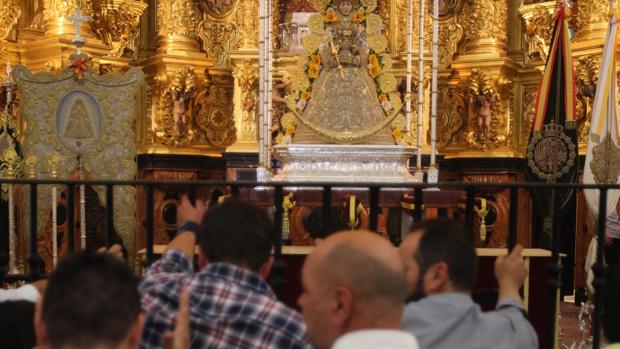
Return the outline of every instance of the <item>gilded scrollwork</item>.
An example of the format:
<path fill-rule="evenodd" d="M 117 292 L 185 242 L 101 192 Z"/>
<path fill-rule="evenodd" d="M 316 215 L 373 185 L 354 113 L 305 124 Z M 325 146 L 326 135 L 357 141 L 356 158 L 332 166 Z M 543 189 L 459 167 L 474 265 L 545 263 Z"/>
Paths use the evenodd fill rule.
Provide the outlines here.
<path fill-rule="evenodd" d="M 540 4 L 533 7 L 524 7 L 519 10 L 525 27 L 523 35 L 525 49 L 526 61 L 531 61 L 537 63 L 542 63 L 546 62 L 549 45 L 551 38 L 553 23 L 553 14 L 555 2 L 549 2 L 544 4 Z"/>
<path fill-rule="evenodd" d="M 474 69 L 468 79 L 464 81 L 463 88 L 466 95 L 468 106 L 468 121 L 466 137 L 468 145 L 480 150 L 492 149 L 504 144 L 507 140 L 506 125 L 506 111 L 507 107 L 506 103 L 510 82 L 499 80 L 494 82 L 489 78 L 487 74 L 479 70 Z"/>
<path fill-rule="evenodd" d="M 237 81 L 237 85 L 240 89 L 241 101 L 240 107 L 241 111 L 241 123 L 242 127 L 240 136 L 240 140 L 254 141 L 257 137 L 257 105 L 259 84 L 257 68 L 248 62 L 244 62 L 243 64 L 235 66 L 233 71 L 233 75 Z"/>
<path fill-rule="evenodd" d="M 92 0 L 44 0 L 44 9 L 43 20 L 44 24 L 56 22 L 58 18 L 62 17 L 66 18 L 72 15 L 79 6 L 84 15 L 91 16 L 92 14 Z"/>
<path fill-rule="evenodd" d="M 439 91 L 438 100 L 445 102 L 438 104 L 437 117 L 437 136 L 436 140 L 438 149 L 441 150 L 449 146 L 454 141 L 457 136 L 459 131 L 463 129 L 467 124 L 467 102 L 466 97 L 460 89 L 450 85 L 448 79 L 440 79 L 438 83 Z M 428 136 L 430 138 L 430 130 Z"/>
<path fill-rule="evenodd" d="M 215 62 L 215 66 L 222 67 L 228 65 L 228 58 L 229 50 L 233 49 L 239 40 L 239 30 L 236 24 L 229 19 L 219 20 L 214 19 L 205 14 L 203 21 L 199 25 L 199 35 L 203 43 L 203 47 L 207 53 L 208 57 L 212 58 Z"/>
<path fill-rule="evenodd" d="M 588 134 L 590 127 L 592 107 L 598 82 L 601 56 L 591 56 L 580 57 L 576 66 L 577 103 L 577 119 L 578 141 L 581 143 L 586 143 L 588 138 Z"/>
<path fill-rule="evenodd" d="M 12 0 L 0 0 L 0 58 L 6 54 L 6 50 L 5 41 L 11 31 L 17 22 L 21 14 L 20 7 Z"/>
<path fill-rule="evenodd" d="M 258 2 L 251 0 L 240 0 L 238 6 L 235 16 L 235 22 L 239 30 L 239 40 L 237 44 L 237 48 L 244 49 L 253 48 L 257 48 L 258 46 Z"/>
<path fill-rule="evenodd" d="M 193 118 L 198 130 L 198 141 L 205 141 L 213 147 L 224 148 L 235 143 L 237 138 L 233 115 L 232 89 L 226 77 L 213 76 L 205 71 L 204 83 L 196 97 L 194 105 Z"/>
<path fill-rule="evenodd" d="M 576 0 L 573 4 L 573 9 L 574 15 L 572 18 L 572 23 L 578 34 L 582 34 L 588 31 L 588 29 L 594 29 L 593 26 L 597 26 L 597 24 L 604 30 L 608 21 L 609 15 L 609 1 L 601 0 Z"/>
<path fill-rule="evenodd" d="M 495 52 L 504 52 L 507 38 L 507 0 L 478 0 L 474 1 L 466 1 L 459 16 L 460 25 L 467 29 L 464 34 L 464 46 L 466 53 L 477 53 L 490 51 Z"/>
<path fill-rule="evenodd" d="M 534 118 L 537 89 L 536 85 L 531 87 L 523 90 L 521 102 L 522 108 L 522 118 L 521 127 L 520 144 L 525 144 L 527 145 L 530 134 L 532 124 Z"/>
<path fill-rule="evenodd" d="M 155 142 L 172 147 L 188 146 L 202 143 L 219 148 L 228 146 L 236 141 L 236 131 L 233 118 L 232 89 L 221 77 L 215 77 L 207 72 L 202 77 L 197 75 L 192 66 L 186 66 L 177 72 L 168 76 L 159 78 L 157 84 L 158 96 L 157 107 L 155 113 L 154 130 Z"/>
<path fill-rule="evenodd" d="M 169 146 L 177 147 L 184 144 L 188 144 L 192 142 L 195 136 L 195 132 L 190 119 L 191 111 L 191 107 L 196 96 L 200 82 L 192 66 L 185 66 L 174 75 L 159 78 L 157 82 L 159 92 L 155 120 L 156 129 L 154 131 L 157 141 Z"/>
<path fill-rule="evenodd" d="M 158 0 L 157 15 L 157 25 L 158 33 L 162 36 L 178 35 L 190 37 L 195 37 L 196 29 L 200 19 L 199 12 L 194 4 L 193 0 Z"/>
<path fill-rule="evenodd" d="M 131 46 L 131 41 L 137 30 L 141 16 L 148 5 L 142 0 L 120 0 L 112 2 L 101 0 L 93 0 L 93 14 L 92 18 L 89 22 L 90 26 L 97 37 L 106 45 L 111 45 L 116 42 L 114 55 L 123 55 L 123 51 Z"/>

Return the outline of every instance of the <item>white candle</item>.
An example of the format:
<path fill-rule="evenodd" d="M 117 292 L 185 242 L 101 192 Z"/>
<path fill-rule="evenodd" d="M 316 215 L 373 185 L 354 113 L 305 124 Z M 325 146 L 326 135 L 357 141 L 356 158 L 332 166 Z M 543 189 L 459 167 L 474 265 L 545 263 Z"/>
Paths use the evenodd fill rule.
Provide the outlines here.
<path fill-rule="evenodd" d="M 420 0 L 419 19 L 419 35 L 418 58 L 418 94 L 417 117 L 417 155 L 416 162 L 417 172 L 422 172 L 422 158 L 421 153 L 422 143 L 423 121 L 424 91 L 423 83 L 424 71 L 424 21 L 425 11 L 424 0 Z"/>
<path fill-rule="evenodd" d="M 430 166 L 433 170 L 436 166 L 436 130 L 437 108 L 438 86 L 438 25 L 439 7 L 438 0 L 433 0 L 433 15 L 432 60 L 432 71 L 431 94 L 431 153 Z"/>
<path fill-rule="evenodd" d="M 85 189 L 85 185 L 80 185 L 80 245 L 82 250 L 86 249 L 86 206 Z M 84 175 L 80 158 L 78 158 L 79 177 L 81 181 L 84 179 Z M 68 208 L 71 209 L 73 208 Z"/>
<path fill-rule="evenodd" d="M 9 274 L 18 274 L 19 272 L 16 266 L 16 242 L 15 221 L 14 192 L 13 188 L 13 184 L 8 184 L 8 202 L 9 236 Z M 37 214 L 32 212 L 31 212 L 31 214 Z"/>
<path fill-rule="evenodd" d="M 57 264 L 58 256 L 58 250 L 57 233 L 58 235 L 57 226 L 57 188 L 53 185 L 51 190 L 52 200 L 52 244 L 53 268 L 55 268 Z"/>
<path fill-rule="evenodd" d="M 412 51 L 413 37 L 412 39 L 413 31 L 413 0 L 408 0 L 408 15 L 407 38 L 407 55 L 406 88 L 406 96 L 408 97 L 406 101 L 405 118 L 405 125 L 404 132 L 409 132 L 410 131 L 412 116 L 411 92 L 412 76 Z"/>
<path fill-rule="evenodd" d="M 265 4 L 266 0 L 260 0 L 259 4 L 259 77 L 258 111 L 259 133 L 258 131 L 259 141 L 259 166 L 264 167 L 265 165 L 265 155 L 264 150 L 265 136 L 265 105 L 264 107 L 265 95 L 264 85 L 265 73 Z"/>

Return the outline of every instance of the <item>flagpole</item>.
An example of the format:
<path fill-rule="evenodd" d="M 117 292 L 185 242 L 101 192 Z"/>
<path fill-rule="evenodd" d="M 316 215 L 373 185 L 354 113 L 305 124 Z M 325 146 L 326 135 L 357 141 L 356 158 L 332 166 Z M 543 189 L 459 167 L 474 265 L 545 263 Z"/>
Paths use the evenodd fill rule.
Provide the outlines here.
<path fill-rule="evenodd" d="M 418 40 L 419 38 L 418 51 L 418 91 L 417 122 L 416 142 L 417 146 L 416 163 L 416 171 L 414 175 L 419 182 L 423 182 L 422 159 L 422 143 L 423 121 L 424 90 L 423 84 L 424 70 L 424 18 L 425 14 L 424 3 L 425 0 L 420 0 L 419 7 L 419 33 Z"/>

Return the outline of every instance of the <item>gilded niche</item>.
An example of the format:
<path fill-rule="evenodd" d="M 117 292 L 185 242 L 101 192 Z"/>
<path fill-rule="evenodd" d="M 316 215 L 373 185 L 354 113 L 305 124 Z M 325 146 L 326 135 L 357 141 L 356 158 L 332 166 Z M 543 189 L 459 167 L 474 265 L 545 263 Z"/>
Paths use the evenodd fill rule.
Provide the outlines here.
<path fill-rule="evenodd" d="M 195 72 L 191 66 L 186 66 L 173 75 L 158 79 L 158 99 L 154 125 L 155 142 L 173 147 L 204 144 L 219 148 L 231 145 L 236 141 L 236 130 L 234 125 L 232 97 L 232 86 L 221 78 L 212 76 L 207 70 L 201 78 Z"/>
<path fill-rule="evenodd" d="M 468 79 L 464 81 L 463 88 L 466 95 L 468 106 L 467 112 L 468 116 L 468 130 L 466 135 L 468 145 L 480 150 L 492 149 L 504 144 L 507 139 L 506 128 L 506 112 L 507 108 L 506 103 L 504 103 L 507 86 L 511 82 L 503 81 L 492 82 L 488 76 L 480 70 L 474 69 Z"/>

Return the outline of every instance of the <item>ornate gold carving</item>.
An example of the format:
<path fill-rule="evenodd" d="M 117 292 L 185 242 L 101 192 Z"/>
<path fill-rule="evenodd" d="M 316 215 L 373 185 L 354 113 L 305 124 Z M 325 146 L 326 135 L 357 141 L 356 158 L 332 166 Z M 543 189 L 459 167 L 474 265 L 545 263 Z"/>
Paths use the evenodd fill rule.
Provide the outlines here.
<path fill-rule="evenodd" d="M 113 41 L 119 43 L 115 49 L 115 54 L 120 56 L 126 48 L 131 47 L 131 41 L 138 27 L 141 15 L 148 5 L 141 0 L 94 0 L 93 7 L 93 16 L 89 23 L 96 36 L 106 45 L 112 45 Z"/>
<path fill-rule="evenodd" d="M 44 0 L 44 22 L 47 24 L 56 24 L 59 18 L 63 17 L 66 18 L 72 15 L 76 10 L 79 7 L 83 14 L 88 16 L 92 16 L 92 0 Z"/>
<path fill-rule="evenodd" d="M 577 114 L 577 121 L 578 141 L 581 143 L 587 143 L 591 120 L 592 104 L 593 104 L 599 77 L 601 57 L 592 55 L 579 58 L 576 67 L 577 103 L 578 101 Z"/>
<path fill-rule="evenodd" d="M 527 144 L 529 139 L 530 134 L 535 112 L 535 106 L 536 100 L 537 88 L 538 87 L 534 86 L 523 91 L 521 101 L 523 118 L 522 119 L 521 129 L 520 144 Z"/>
<path fill-rule="evenodd" d="M 194 105 L 196 112 L 194 120 L 198 130 L 203 132 L 198 132 L 198 140 L 207 142 L 214 147 L 223 148 L 231 145 L 236 142 L 236 131 L 233 116 L 232 90 L 231 86 L 226 86 L 227 82 L 224 77 L 213 77 L 206 71 L 205 78 L 206 82 L 201 89 L 197 96 Z"/>
<path fill-rule="evenodd" d="M 488 76 L 480 70 L 474 69 L 469 77 L 464 83 L 464 87 L 468 102 L 468 122 L 467 143 L 475 148 L 480 150 L 493 149 L 504 143 L 507 139 L 506 128 L 506 102 L 505 104 L 507 87 L 511 83 L 499 80 L 493 83 Z"/>
<path fill-rule="evenodd" d="M 437 136 L 436 140 L 438 149 L 441 150 L 450 145 L 460 130 L 467 125 L 467 102 L 465 97 L 459 88 L 451 87 L 446 79 L 439 79 L 439 91 L 438 100 L 443 102 L 438 104 L 437 117 Z M 430 138 L 430 129 L 427 138 Z"/>
<path fill-rule="evenodd" d="M 192 66 L 185 66 L 173 76 L 168 76 L 163 79 L 159 79 L 158 84 L 160 90 L 155 122 L 156 128 L 154 131 L 157 141 L 169 146 L 177 147 L 183 144 L 191 143 L 195 136 L 190 119 L 190 108 L 192 101 L 196 96 L 198 85 L 198 79 Z"/>
<path fill-rule="evenodd" d="M 464 5 L 458 20 L 463 27 L 467 29 L 464 34 L 464 49 L 466 53 L 505 53 L 507 36 L 507 11 L 508 5 L 507 0 L 478 0 L 474 1 L 467 1 Z"/>
<path fill-rule="evenodd" d="M 237 5 L 238 0 L 199 0 L 199 5 L 210 17 L 221 19 L 226 17 L 232 13 Z"/>
<path fill-rule="evenodd" d="M 217 67 L 228 66 L 228 51 L 234 48 L 239 39 L 239 30 L 236 25 L 229 20 L 217 20 L 209 18 L 205 15 L 205 17 L 199 25 L 199 35 L 203 43 L 203 47 L 206 51 L 209 57 L 213 59 Z"/>
<path fill-rule="evenodd" d="M 536 63 L 542 64 L 546 62 L 553 26 L 553 21 L 552 17 L 554 9 L 555 2 L 549 2 L 544 5 L 537 5 L 533 7 L 524 7 L 519 10 L 520 14 L 525 25 L 525 29 L 523 34 L 525 46 L 525 51 L 526 61 L 532 61 Z"/>
<path fill-rule="evenodd" d="M 17 22 L 21 14 L 20 7 L 12 0 L 0 0 L 0 58 L 2 58 L 6 53 L 5 41 L 11 31 L 13 27 Z"/>
<path fill-rule="evenodd" d="M 439 30 L 439 42 L 441 43 L 438 48 L 439 64 L 439 69 L 445 69 L 451 64 L 453 57 L 458 50 L 459 44 L 463 38 L 464 31 L 462 26 L 458 22 L 457 17 L 453 16 L 446 20 L 440 21 Z M 432 37 L 432 29 L 431 27 L 428 33 L 428 37 Z"/>
<path fill-rule="evenodd" d="M 245 141 L 253 141 L 257 139 L 257 106 L 259 84 L 257 70 L 251 63 L 247 62 L 234 67 L 233 75 L 237 81 L 237 86 L 239 86 L 241 97 L 241 102 L 240 106 L 242 118 L 241 122 L 242 126 L 240 140 Z"/>
<path fill-rule="evenodd" d="M 168 146 L 177 147 L 200 143 L 204 143 L 220 148 L 231 145 L 236 139 L 236 131 L 232 116 L 233 110 L 231 90 L 220 78 L 215 79 L 207 71 L 202 79 L 197 76 L 192 67 L 186 66 L 174 75 L 160 79 L 158 83 L 159 94 L 155 122 L 155 141 Z"/>
<path fill-rule="evenodd" d="M 239 30 L 239 35 L 238 48 L 257 48 L 258 46 L 258 2 L 251 0 L 240 0 L 238 6 L 235 16 L 235 22 Z"/>
<path fill-rule="evenodd" d="M 194 38 L 199 20 L 199 14 L 192 0 L 161 0 L 158 2 L 157 15 L 157 25 L 158 33 L 163 37 L 175 35 L 190 37 Z"/>
<path fill-rule="evenodd" d="M 601 0 L 575 0 L 573 6 L 573 14 L 574 12 L 572 23 L 577 32 L 578 37 L 582 38 L 598 32 L 600 35 L 604 35 L 606 30 L 607 24 L 609 17 L 609 1 Z"/>

